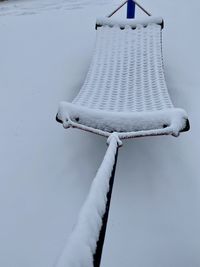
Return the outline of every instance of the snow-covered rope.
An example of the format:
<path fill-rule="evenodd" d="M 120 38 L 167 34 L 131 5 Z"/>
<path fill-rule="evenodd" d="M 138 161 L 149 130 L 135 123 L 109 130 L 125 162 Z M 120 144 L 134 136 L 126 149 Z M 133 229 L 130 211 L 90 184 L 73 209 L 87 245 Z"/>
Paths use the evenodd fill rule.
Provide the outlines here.
<path fill-rule="evenodd" d="M 105 213 L 107 200 L 107 194 L 109 190 L 109 183 L 115 161 L 115 158 L 118 146 L 122 144 L 116 133 L 112 133 L 107 141 L 108 145 L 108 149 L 93 181 L 87 198 L 79 214 L 78 221 L 58 262 L 56 267 L 93 267 L 93 257 L 95 253 L 96 249 L 97 242 L 99 238 L 99 234 L 102 226 L 102 219 Z"/>

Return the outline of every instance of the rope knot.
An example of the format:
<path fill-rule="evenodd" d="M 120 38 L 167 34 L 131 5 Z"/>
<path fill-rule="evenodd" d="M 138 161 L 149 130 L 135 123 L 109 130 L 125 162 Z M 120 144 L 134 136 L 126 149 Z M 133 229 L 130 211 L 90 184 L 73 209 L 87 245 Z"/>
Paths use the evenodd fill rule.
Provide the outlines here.
<path fill-rule="evenodd" d="M 68 113 L 67 116 L 66 120 L 63 122 L 63 127 L 66 129 L 72 127 L 73 127 L 73 122 L 70 117 Z"/>
<path fill-rule="evenodd" d="M 119 137 L 118 133 L 116 132 L 114 132 L 110 134 L 107 140 L 107 144 L 109 145 L 112 139 L 116 139 L 115 140 L 120 148 L 123 144 Z"/>

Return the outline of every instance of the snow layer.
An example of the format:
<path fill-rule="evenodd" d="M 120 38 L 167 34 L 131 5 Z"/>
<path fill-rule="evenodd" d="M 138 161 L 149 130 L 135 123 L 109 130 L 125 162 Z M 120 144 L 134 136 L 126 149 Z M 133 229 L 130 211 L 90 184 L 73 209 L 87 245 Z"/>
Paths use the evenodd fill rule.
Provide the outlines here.
<path fill-rule="evenodd" d="M 155 130 L 154 134 L 158 134 L 158 130 L 162 130 L 163 133 L 170 134 L 177 136 L 182 129 L 184 129 L 186 123 L 187 115 L 185 111 L 181 109 L 175 108 L 167 109 L 158 111 L 144 112 L 111 112 L 100 110 L 94 110 L 79 106 L 72 103 L 61 102 L 59 107 L 59 111 L 57 115 L 59 119 L 63 122 L 64 127 L 67 128 L 70 126 L 80 128 L 86 126 L 93 128 L 93 130 L 91 129 L 94 132 L 107 136 L 114 131 L 119 133 L 123 132 L 123 138 L 126 138 L 126 132 L 131 132 L 146 131 L 146 135 L 148 135 L 148 130 Z M 170 127 L 170 133 L 167 128 L 167 127 Z M 134 137 L 134 133 L 132 133 L 132 137 Z M 78 124 L 76 119 L 78 118 Z M 102 133 L 101 131 L 106 132 Z"/>
<path fill-rule="evenodd" d="M 161 17 L 149 17 L 141 19 L 123 19 L 107 18 L 103 17 L 101 18 L 97 18 L 96 23 L 99 26 L 111 26 L 109 27 L 118 26 L 124 28 L 128 25 L 132 28 L 136 28 L 138 26 L 136 25 L 141 25 L 146 26 L 149 24 L 153 23 L 161 25 L 163 22 L 163 18 Z"/>
<path fill-rule="evenodd" d="M 107 194 L 109 190 L 109 183 L 115 160 L 116 151 L 119 143 L 121 144 L 120 140 L 118 139 L 117 135 L 113 134 L 108 138 L 108 148 L 105 155 L 101 165 L 92 183 L 90 191 L 86 200 L 80 212 L 77 223 L 72 233 L 69 238 L 67 245 L 62 254 L 58 262 L 57 267 L 93 267 L 93 255 L 95 254 L 97 241 L 98 241 L 101 228 L 102 224 L 102 219 L 105 212 L 107 199 Z"/>
<path fill-rule="evenodd" d="M 81 207 L 87 195 L 93 178 L 105 152 L 105 138 L 75 130 L 64 131 L 55 121 L 58 102 L 64 99 L 73 99 L 77 94 L 84 80 L 90 61 L 95 39 L 94 25 L 97 17 L 108 14 L 120 4 L 118 0 L 112 1 L 24 0 L 14 0 L 8 8 L 10 1 L 2 2 L 0 29 L 1 36 L 0 63 L 1 111 L 0 152 L 0 208 L 1 212 L 0 229 L 0 267 L 47 267 L 54 266 L 70 234 Z M 181 135 L 178 139 L 167 137 L 152 137 L 126 141 L 120 150 L 107 232 L 102 259 L 102 266 L 180 267 L 200 267 L 200 215 L 199 211 L 200 195 L 200 170 L 199 166 L 200 150 L 199 134 L 200 130 L 200 109 L 199 100 L 200 96 L 199 21 L 200 1 L 194 0 L 190 1 L 190 7 L 180 0 L 171 1 L 155 0 L 151 1 L 143 0 L 143 4 L 152 14 L 164 17 L 166 26 L 163 33 L 163 45 L 166 77 L 172 99 L 174 104 L 187 110 L 192 126 L 191 131 Z M 126 13 L 122 11 L 118 16 L 122 19 Z M 6 11 L 3 4 L 7 5 Z"/>

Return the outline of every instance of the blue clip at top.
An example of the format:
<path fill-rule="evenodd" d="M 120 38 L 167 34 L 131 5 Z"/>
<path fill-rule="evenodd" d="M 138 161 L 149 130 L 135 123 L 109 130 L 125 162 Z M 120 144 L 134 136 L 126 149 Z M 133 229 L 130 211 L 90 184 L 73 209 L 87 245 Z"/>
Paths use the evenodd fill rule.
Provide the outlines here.
<path fill-rule="evenodd" d="M 132 0 L 128 0 L 127 3 L 127 19 L 130 19 L 135 18 L 135 2 Z"/>

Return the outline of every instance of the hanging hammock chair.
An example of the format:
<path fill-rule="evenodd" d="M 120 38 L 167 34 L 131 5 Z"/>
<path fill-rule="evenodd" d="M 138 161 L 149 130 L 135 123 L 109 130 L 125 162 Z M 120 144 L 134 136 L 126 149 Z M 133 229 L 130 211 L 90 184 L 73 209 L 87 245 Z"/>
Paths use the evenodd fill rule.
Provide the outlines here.
<path fill-rule="evenodd" d="M 117 20 L 110 18 L 101 18 L 97 20 L 96 25 L 97 34 L 95 47 L 92 60 L 84 83 L 79 93 L 72 102 L 61 102 L 58 111 L 56 118 L 66 128 L 72 127 L 77 128 L 107 137 L 108 148 L 101 165 L 92 183 L 90 191 L 79 215 L 78 221 L 57 263 L 57 267 L 75 266 L 88 267 L 99 267 L 100 264 L 106 229 L 118 152 L 118 147 L 122 145 L 121 139 L 158 135 L 170 135 L 177 136 L 184 131 L 188 131 L 190 127 L 186 112 L 182 109 L 174 107 L 170 98 L 165 81 L 162 54 L 162 38 L 163 19 L 152 16 L 142 20 L 131 19 Z M 111 15 L 125 4 L 133 5 L 137 1 L 127 0 L 118 8 Z M 144 12 L 149 15 L 147 11 L 137 3 Z"/>
<path fill-rule="evenodd" d="M 57 121 L 61 122 L 65 128 L 72 127 L 88 131 L 108 137 L 113 132 L 117 132 L 120 139 L 135 137 L 155 135 L 169 135 L 178 136 L 180 132 L 189 130 L 189 124 L 186 112 L 184 110 L 174 107 L 168 93 L 164 75 L 162 55 L 162 46 L 161 31 L 163 27 L 163 22 L 162 18 L 151 17 L 141 20 L 130 19 L 118 20 L 107 18 L 98 19 L 96 24 L 97 36 L 94 52 L 90 67 L 84 83 L 79 93 L 72 103 L 61 101 L 57 115 Z"/>

